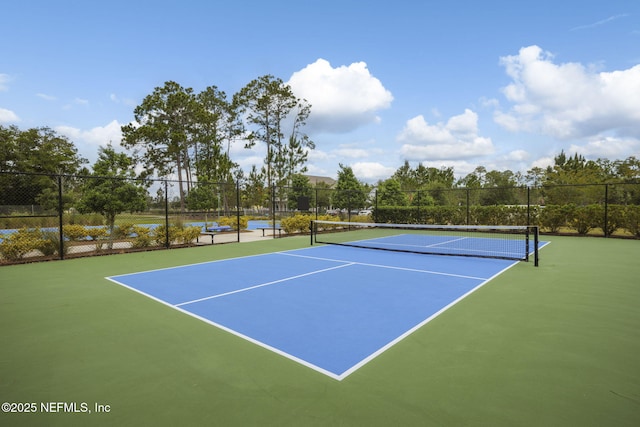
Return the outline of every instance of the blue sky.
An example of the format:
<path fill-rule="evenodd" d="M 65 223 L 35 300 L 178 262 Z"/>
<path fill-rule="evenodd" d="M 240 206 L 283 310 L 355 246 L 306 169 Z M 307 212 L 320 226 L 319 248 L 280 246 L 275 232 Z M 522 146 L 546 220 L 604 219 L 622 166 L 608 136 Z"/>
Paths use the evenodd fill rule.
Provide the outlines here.
<path fill-rule="evenodd" d="M 640 155 L 640 2 L 611 0 L 605 2 L 563 1 L 406 1 L 380 2 L 339 0 L 207 1 L 8 1 L 1 7 L 0 126 L 16 125 L 22 129 L 47 126 L 68 137 L 92 163 L 101 145 L 120 143 L 120 126 L 133 121 L 133 109 L 156 88 L 171 80 L 198 92 L 213 85 L 231 95 L 259 76 L 271 74 L 290 84 L 296 94 L 313 104 L 307 132 L 316 144 L 308 163 L 308 173 L 336 177 L 340 164 L 352 167 L 357 177 L 366 183 L 389 177 L 407 159 L 414 168 L 419 162 L 432 167 L 452 166 L 460 178 L 481 164 L 489 169 L 525 172 L 535 166 L 546 167 L 561 150 L 591 158 L 622 159 Z M 264 146 L 247 150 L 239 143 L 233 149 L 232 158 L 246 170 L 264 160 Z"/>

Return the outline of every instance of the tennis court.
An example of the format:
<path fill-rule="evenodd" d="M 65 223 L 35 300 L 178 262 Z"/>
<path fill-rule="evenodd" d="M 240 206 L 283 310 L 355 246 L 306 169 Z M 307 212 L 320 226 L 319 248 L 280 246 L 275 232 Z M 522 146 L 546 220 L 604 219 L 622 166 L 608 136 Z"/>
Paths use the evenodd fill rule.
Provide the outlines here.
<path fill-rule="evenodd" d="M 281 257 L 286 269 L 294 268 L 301 273 L 286 273 L 284 278 L 310 271 L 297 266 L 304 255 L 319 254 L 326 246 L 309 246 L 309 235 L 243 243 L 84 258 L 64 261 L 0 267 L 0 394 L 3 402 L 58 402 L 109 405 L 109 413 L 0 413 L 0 424 L 19 426 L 129 425 L 358 426 L 490 425 L 495 426 L 601 425 L 637 426 L 640 419 L 640 336 L 638 240 L 543 236 L 550 244 L 543 248 L 538 269 L 532 263 L 463 257 L 464 271 L 455 274 L 485 278 L 491 271 L 469 266 L 516 262 L 481 286 L 350 373 L 340 381 L 278 353 L 183 312 L 190 306 L 206 306 L 207 301 L 170 308 L 186 300 L 201 298 L 184 292 L 157 294 L 164 304 L 104 278 L 123 278 L 157 272 L 158 276 L 174 274 L 180 282 L 172 287 L 184 286 L 179 271 L 215 268 L 198 278 L 201 286 L 221 285 L 236 273 L 250 277 L 258 272 L 244 272 L 247 266 Z M 390 323 L 387 300 L 366 294 L 380 291 L 390 300 L 401 290 L 418 293 L 398 280 L 382 284 L 374 272 L 387 271 L 380 267 L 353 265 L 330 270 L 327 274 L 354 269 L 347 284 L 308 284 L 300 278 L 212 299 L 256 312 L 244 316 L 255 322 L 285 306 L 288 312 L 276 316 L 318 316 L 319 325 L 350 326 L 339 320 L 337 305 L 343 304 L 367 314 L 365 330 Z M 364 261 L 352 258 L 344 261 L 406 268 L 412 254 L 398 253 L 407 264 L 397 264 L 375 261 L 379 250 L 358 249 L 368 255 Z M 434 270 L 459 257 L 414 255 L 421 259 L 419 270 Z M 364 311 L 367 301 L 383 306 L 385 315 Z M 443 288 L 474 285 L 463 280 L 444 283 Z M 372 332 L 352 335 L 363 341 L 370 339 Z M 350 282 L 373 284 L 355 289 Z M 324 272 L 306 276 L 311 280 L 324 276 Z M 205 296 L 230 292 L 219 289 Z M 332 244 L 334 250 L 350 249 Z M 320 270 L 315 260 L 311 271 Z M 281 347 L 292 354 L 295 349 Z"/>
<path fill-rule="evenodd" d="M 409 247 L 419 251 L 436 247 L 448 254 L 462 250 L 459 244 L 463 238 L 468 252 L 496 251 L 503 238 L 419 235 L 400 233 L 366 240 L 367 248 L 329 245 L 164 269 L 110 277 L 115 282 L 336 379 L 341 380 L 421 326 L 514 264 L 513 260 L 446 257 L 403 252 Z M 387 248 L 391 245 L 402 247 L 402 252 L 373 250 L 368 247 Z M 361 246 L 365 242 L 358 240 L 354 245 Z"/>

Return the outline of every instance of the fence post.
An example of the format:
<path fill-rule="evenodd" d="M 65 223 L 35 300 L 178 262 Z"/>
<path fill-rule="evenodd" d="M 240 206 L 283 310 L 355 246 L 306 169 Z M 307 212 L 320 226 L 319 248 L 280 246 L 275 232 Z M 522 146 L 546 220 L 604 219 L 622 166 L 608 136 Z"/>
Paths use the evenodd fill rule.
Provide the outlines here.
<path fill-rule="evenodd" d="M 605 184 L 605 188 L 604 207 L 604 235 L 605 237 L 609 237 L 608 232 L 608 192 L 609 184 Z"/>
<path fill-rule="evenodd" d="M 64 258 L 64 244 L 63 221 L 63 214 L 62 181 L 62 176 L 58 174 L 57 178 L 58 190 L 58 206 L 59 228 L 59 256 L 62 261 Z"/>
<path fill-rule="evenodd" d="M 466 190 L 466 224 L 469 225 L 470 225 L 470 190 L 468 187 Z"/>
<path fill-rule="evenodd" d="M 379 215 L 378 214 L 378 190 L 376 187 L 375 192 L 375 196 L 374 205 L 375 207 L 373 215 L 373 221 L 375 224 L 378 220 Z"/>
<path fill-rule="evenodd" d="M 530 186 L 527 186 L 527 225 L 531 225 L 530 214 Z"/>
<path fill-rule="evenodd" d="M 276 185 L 272 184 L 271 192 L 272 212 L 272 231 L 273 237 L 275 240 L 276 236 Z"/>
<path fill-rule="evenodd" d="M 165 238 L 166 240 L 165 247 L 168 248 L 170 247 L 169 236 L 169 214 L 168 193 L 168 181 L 164 179 L 165 201 Z"/>
<path fill-rule="evenodd" d="M 237 217 L 237 242 L 240 242 L 240 212 L 241 208 L 240 201 L 241 200 L 240 193 L 240 179 L 238 178 L 236 182 L 236 195 Z"/>

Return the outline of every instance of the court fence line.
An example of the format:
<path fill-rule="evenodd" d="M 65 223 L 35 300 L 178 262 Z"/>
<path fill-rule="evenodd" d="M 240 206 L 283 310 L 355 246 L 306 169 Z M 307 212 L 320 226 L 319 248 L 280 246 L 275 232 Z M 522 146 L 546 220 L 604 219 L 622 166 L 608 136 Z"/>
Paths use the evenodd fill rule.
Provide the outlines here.
<path fill-rule="evenodd" d="M 474 225 L 536 225 L 542 233 L 632 238 L 640 238 L 640 182 L 624 182 L 484 188 L 441 188 L 389 193 L 373 187 L 360 190 L 335 188 L 319 182 L 314 186 L 274 186 L 270 188 L 245 182 L 219 182 L 160 179 L 146 179 L 8 172 L 1 171 L 0 179 L 0 264 L 40 259 L 46 260 L 89 255 L 185 246 L 204 243 L 239 242 L 248 218 L 264 219 L 271 230 L 270 237 L 276 238 L 291 232 L 281 227 L 280 221 L 303 214 L 307 217 L 357 222 Z M 309 221 L 305 219 L 294 233 L 307 233 Z"/>

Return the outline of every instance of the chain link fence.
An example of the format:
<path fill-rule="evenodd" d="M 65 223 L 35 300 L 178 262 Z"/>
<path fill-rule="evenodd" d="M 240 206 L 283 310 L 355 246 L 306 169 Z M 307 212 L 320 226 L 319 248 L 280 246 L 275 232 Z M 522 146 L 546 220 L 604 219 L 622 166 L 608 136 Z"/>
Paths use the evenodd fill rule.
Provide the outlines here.
<path fill-rule="evenodd" d="M 374 216 L 375 222 L 386 222 L 467 225 L 539 225 L 542 232 L 567 234 L 640 238 L 640 183 L 616 183 L 612 184 L 548 185 L 537 187 L 470 188 L 440 189 L 428 191 L 402 192 L 404 203 L 391 203 L 376 193 Z"/>
<path fill-rule="evenodd" d="M 241 188 L 239 184 L 84 176 L 0 173 L 0 264 L 197 245 L 214 243 L 214 235 L 225 234 L 224 242 L 238 242 L 250 219 L 263 220 L 265 227 L 273 227 L 273 237 L 281 227 L 287 233 L 308 232 L 309 218 L 361 222 L 473 225 L 539 225 L 542 232 L 613 237 L 640 238 L 640 183 L 565 185 L 545 185 L 538 187 L 475 188 L 436 188 L 431 190 L 384 193 L 374 189 L 369 192 L 328 188 L 301 188 L 282 186 L 267 188 Z"/>
<path fill-rule="evenodd" d="M 0 262 L 5 263 L 68 258 L 82 256 L 188 246 L 208 241 L 212 243 L 214 234 L 225 233 L 231 235 L 224 241 L 238 241 L 243 224 L 240 220 L 238 189 L 234 183 L 194 183 L 165 180 L 147 180 L 89 176 L 57 176 L 30 174 L 0 173 Z"/>

